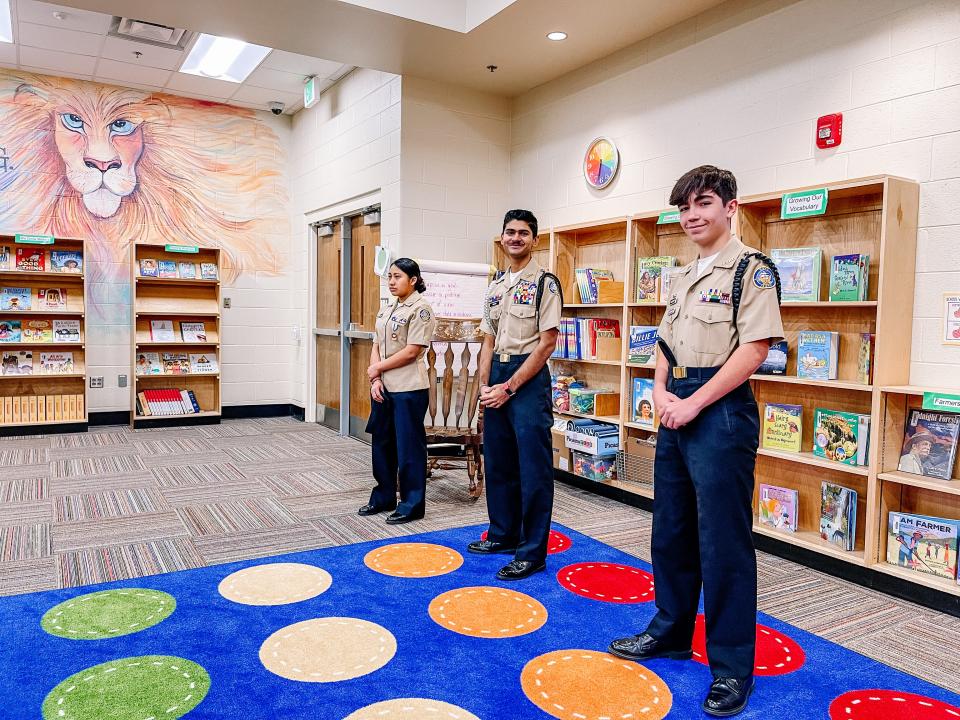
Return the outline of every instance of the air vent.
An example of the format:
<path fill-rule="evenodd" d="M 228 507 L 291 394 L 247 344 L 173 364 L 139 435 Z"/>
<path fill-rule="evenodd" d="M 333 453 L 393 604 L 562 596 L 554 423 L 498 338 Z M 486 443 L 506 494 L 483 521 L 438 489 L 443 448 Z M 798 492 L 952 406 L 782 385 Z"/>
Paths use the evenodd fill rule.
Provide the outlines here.
<path fill-rule="evenodd" d="M 189 34 L 186 30 L 148 22 L 130 18 L 115 16 L 111 26 L 110 35 L 136 42 L 140 42 L 170 48 L 183 49 Z"/>

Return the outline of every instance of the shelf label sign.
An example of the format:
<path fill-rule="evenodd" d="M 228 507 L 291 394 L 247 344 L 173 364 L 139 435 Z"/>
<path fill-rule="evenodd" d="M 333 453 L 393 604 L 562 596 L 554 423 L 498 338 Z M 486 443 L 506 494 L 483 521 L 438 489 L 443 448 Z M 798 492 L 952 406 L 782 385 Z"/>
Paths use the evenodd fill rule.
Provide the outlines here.
<path fill-rule="evenodd" d="M 924 392 L 923 396 L 922 409 L 931 410 L 960 413 L 960 395 L 934 392 Z"/>
<path fill-rule="evenodd" d="M 195 254 L 199 252 L 199 247 L 197 246 L 176 245 L 172 244 L 167 244 L 165 247 L 165 251 L 175 253 L 180 253 Z"/>
<path fill-rule="evenodd" d="M 657 221 L 657 225 L 669 224 L 674 223 L 679 223 L 680 219 L 680 215 L 679 211 L 665 211 L 660 213 Z"/>
<path fill-rule="evenodd" d="M 22 244 L 51 245 L 55 243 L 55 239 L 54 236 L 48 235 L 37 235 L 15 234 L 15 243 Z"/>
<path fill-rule="evenodd" d="M 783 194 L 781 208 L 781 219 L 788 219 L 822 215 L 826 214 L 828 199 L 828 188 L 819 189 Z"/>

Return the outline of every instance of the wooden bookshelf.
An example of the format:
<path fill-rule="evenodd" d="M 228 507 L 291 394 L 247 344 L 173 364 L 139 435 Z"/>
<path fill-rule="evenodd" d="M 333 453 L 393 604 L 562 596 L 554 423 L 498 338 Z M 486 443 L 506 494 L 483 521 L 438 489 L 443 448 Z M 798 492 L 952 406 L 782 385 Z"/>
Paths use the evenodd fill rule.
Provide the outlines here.
<path fill-rule="evenodd" d="M 36 242 L 12 235 L 0 235 L 0 285 L 4 290 L 4 301 L 0 313 L 2 365 L 0 372 L 0 435 L 83 431 L 88 427 L 88 411 L 86 359 L 86 253 L 83 239 L 28 236 Z M 29 250 L 42 256 L 43 270 L 17 269 L 16 249 Z M 13 309 L 10 299 L 16 295 L 5 290 L 18 288 L 21 295 L 30 294 L 30 309 Z M 42 290 L 47 298 L 54 289 L 62 296 L 62 307 L 47 307 L 38 295 Z M 63 256 L 52 255 L 63 251 L 81 259 L 76 268 L 61 271 Z M 65 372 L 49 372 L 50 363 L 70 360 Z M 59 359 L 49 357 L 50 352 L 60 355 Z M 63 327 L 60 321 L 73 327 Z"/>
<path fill-rule="evenodd" d="M 205 424 L 219 422 L 221 413 L 221 372 L 222 355 L 220 351 L 221 258 L 219 249 L 137 243 L 131 247 L 131 285 L 134 290 L 131 335 L 132 382 L 131 387 L 131 426 L 135 428 L 168 425 Z M 199 407 L 200 412 L 144 415 L 138 411 L 138 394 L 161 389 L 175 389 L 192 393 Z M 165 360 L 165 355 L 185 355 L 189 361 L 191 354 L 216 358 L 218 371 L 205 373 L 171 371 L 177 365 Z M 144 260 L 154 260 L 157 266 L 161 261 L 177 263 L 178 277 L 143 276 Z M 157 338 L 153 323 L 167 320 L 172 327 L 172 337 Z M 203 323 L 203 339 L 192 337 L 183 330 L 186 323 Z M 216 279 L 202 277 L 201 264 L 216 265 Z M 184 276 L 180 271 L 181 262 L 194 266 L 195 277 Z M 156 354 L 161 372 L 150 371 L 151 354 Z"/>

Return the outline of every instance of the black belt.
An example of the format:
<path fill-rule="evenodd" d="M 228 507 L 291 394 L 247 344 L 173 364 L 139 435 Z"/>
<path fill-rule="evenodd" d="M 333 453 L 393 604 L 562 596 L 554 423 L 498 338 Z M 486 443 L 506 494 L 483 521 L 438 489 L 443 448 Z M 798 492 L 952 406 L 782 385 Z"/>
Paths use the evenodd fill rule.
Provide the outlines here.
<path fill-rule="evenodd" d="M 501 363 L 508 363 L 519 360 L 525 360 L 530 354 L 519 354 L 513 355 L 505 353 L 495 353 L 494 360 Z"/>
<path fill-rule="evenodd" d="M 675 366 L 670 368 L 672 380 L 690 380 L 707 381 L 719 372 L 720 367 L 697 367 Z"/>

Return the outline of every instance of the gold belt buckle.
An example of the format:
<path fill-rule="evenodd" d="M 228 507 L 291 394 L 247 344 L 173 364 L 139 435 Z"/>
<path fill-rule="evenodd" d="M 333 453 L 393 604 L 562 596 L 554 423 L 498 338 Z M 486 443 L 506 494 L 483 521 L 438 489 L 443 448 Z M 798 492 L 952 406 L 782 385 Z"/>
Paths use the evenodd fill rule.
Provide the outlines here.
<path fill-rule="evenodd" d="M 511 356 L 508 354 L 503 353 L 499 354 L 499 361 L 503 363 L 505 363 L 509 362 Z"/>
<path fill-rule="evenodd" d="M 676 366 L 672 368 L 672 377 L 675 379 L 685 379 L 687 376 L 687 371 L 686 367 L 682 366 Z"/>

